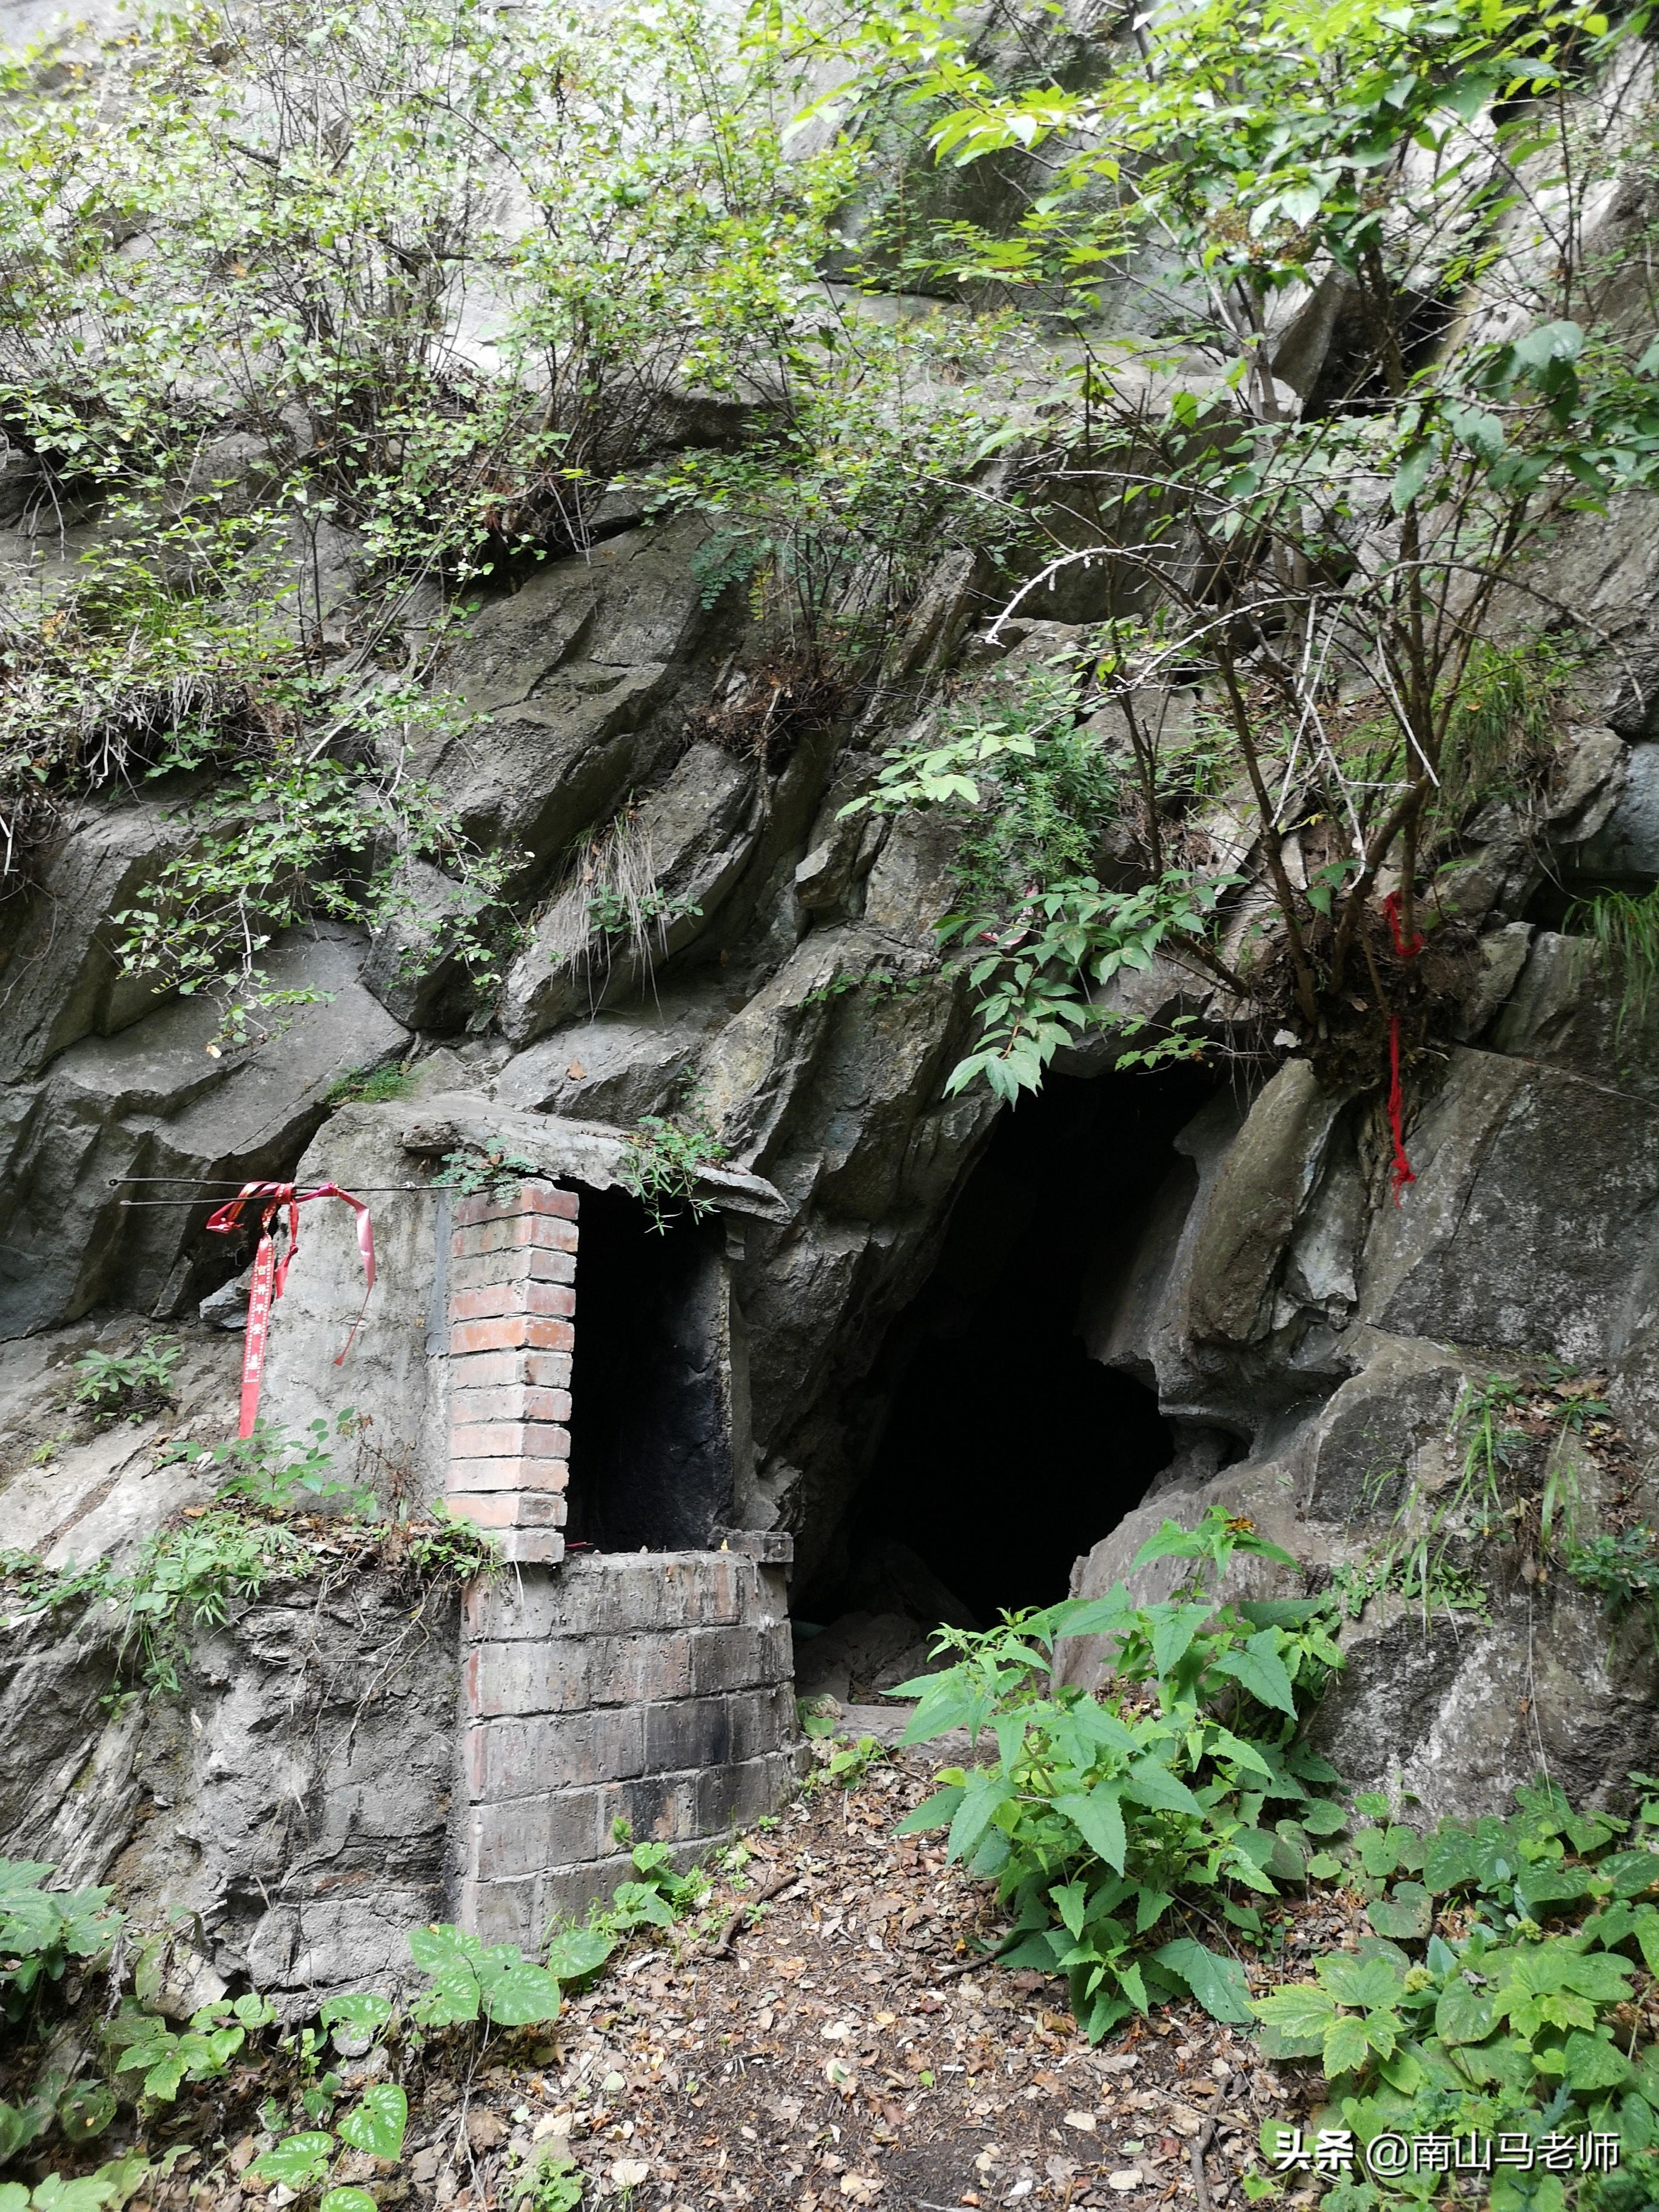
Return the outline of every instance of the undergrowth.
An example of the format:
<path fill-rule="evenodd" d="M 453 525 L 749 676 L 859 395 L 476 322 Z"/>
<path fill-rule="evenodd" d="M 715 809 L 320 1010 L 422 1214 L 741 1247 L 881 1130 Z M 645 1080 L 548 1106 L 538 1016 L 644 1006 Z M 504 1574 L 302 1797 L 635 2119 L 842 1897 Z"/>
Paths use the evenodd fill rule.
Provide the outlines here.
<path fill-rule="evenodd" d="M 203 2116 L 217 2132 L 228 2103 L 272 2138 L 240 2178 L 316 2200 L 317 2212 L 373 2212 L 379 2198 L 354 2183 L 330 2182 L 343 2154 L 357 2152 L 389 2166 L 401 2157 L 415 2089 L 437 2068 L 474 2075 L 484 2061 L 515 2056 L 515 2039 L 556 2023 L 567 1989 L 587 1987 L 639 1929 L 660 1941 L 705 1906 L 713 1884 L 702 1869 L 675 1872 L 665 1844 L 635 1842 L 625 1821 L 616 1822 L 615 1841 L 631 1853 L 631 1875 L 581 1921 L 555 1921 L 534 1958 L 511 1943 L 487 1945 L 463 1928 L 439 1923 L 410 1930 L 406 1943 L 420 1987 L 339 1992 L 325 1999 L 312 2021 L 284 2023 L 258 1990 L 210 2001 L 180 2021 L 169 1993 L 169 1966 L 194 1956 L 174 1930 L 147 1933 L 131 1928 L 106 1888 L 52 1892 L 50 1864 L 0 1860 L 0 2008 L 7 2024 L 0 2055 L 15 2103 L 0 2100 L 0 2163 L 43 2154 L 54 2138 L 75 2151 L 124 2126 L 138 2138 L 127 2150 L 76 2179 L 0 2184 L 0 2212 L 103 2212 L 166 2177 L 187 2145 L 155 2155 L 156 2122 L 199 2094 Z M 581 2198 L 580 2178 L 553 2142 L 517 2161 L 514 2199 L 571 2209 Z M 58 2033 L 67 1996 L 86 2017 L 95 1978 L 104 1978 L 110 1996 L 78 2042 Z M 739 1843 L 725 1852 L 726 1874 L 739 1878 L 749 1855 Z M 341 2066 L 356 2068 L 358 2089 L 348 2093 Z"/>
<path fill-rule="evenodd" d="M 1315 2061 L 1322 2073 L 1306 2130 L 1269 2121 L 1261 2136 L 1269 2162 L 1299 2187 L 1317 2177 L 1326 2212 L 1372 2212 L 1387 2203 L 1455 2203 L 1479 2191 L 1495 2212 L 1643 2211 L 1659 2186 L 1659 1797 L 1643 1796 L 1632 1820 L 1602 1811 L 1575 1814 L 1560 1790 L 1542 1780 L 1520 1791 L 1512 1817 L 1443 1821 L 1425 1833 L 1390 1817 L 1385 1796 L 1361 1796 L 1353 1832 L 1340 1859 L 1322 1869 L 1363 1906 L 1370 1932 L 1315 1961 L 1313 1979 L 1283 1984 L 1251 2005 L 1267 2056 L 1280 2062 Z"/>
<path fill-rule="evenodd" d="M 225 1623 L 234 1604 L 252 1601 L 270 1587 L 385 1562 L 421 1580 L 447 1576 L 463 1582 L 493 1568 L 498 1557 L 487 1537 L 438 1504 L 425 1515 L 393 1521 L 367 1486 L 335 1475 L 326 1423 L 317 1421 L 307 1441 L 258 1424 L 252 1437 L 210 1446 L 176 1443 L 164 1456 L 217 1469 L 222 1478 L 210 1505 L 188 1509 L 143 1543 L 130 1567 L 118 1570 L 104 1559 L 55 1569 L 25 1552 L 0 1552 L 0 1582 L 9 1627 L 75 1610 L 108 1610 L 115 1618 L 114 1682 L 108 1697 L 179 1695 L 193 1637 Z M 353 1418 L 348 1412 L 338 1422 L 341 1434 L 351 1434 Z"/>
<path fill-rule="evenodd" d="M 622 1185 L 644 1206 L 651 1231 L 661 1234 L 682 1212 L 700 1221 L 713 1210 L 714 1201 L 700 1191 L 702 1173 L 727 1158 L 727 1150 L 705 1127 L 683 1115 L 673 1117 L 642 1115 L 629 1136 L 621 1172 Z"/>
<path fill-rule="evenodd" d="M 1261 1939 L 1262 1900 L 1304 1875 L 1312 1838 L 1341 1827 L 1345 1814 L 1324 1793 L 1336 1771 L 1297 1740 L 1297 1721 L 1340 1661 L 1326 1601 L 1222 1602 L 1214 1593 L 1235 1554 L 1291 1562 L 1245 1522 L 1212 1507 L 1193 1533 L 1167 1521 L 1136 1556 L 1135 1569 L 1164 1558 L 1192 1563 L 1169 1601 L 1138 1607 L 1121 1584 L 1105 1597 L 1008 1616 L 1005 1626 L 982 1633 L 939 1629 L 939 1649 L 959 1654 L 949 1668 L 890 1692 L 919 1699 L 904 1741 L 915 1743 L 962 1727 L 995 1743 L 991 1763 L 944 1775 L 945 1788 L 902 1822 L 900 1832 L 948 1827 L 948 1856 L 995 1884 L 1014 1925 L 998 1956 L 1004 1964 L 1066 1974 L 1073 2011 L 1091 2042 L 1156 2002 L 1189 1992 L 1217 2020 L 1248 2021 L 1248 1987 L 1226 1930 Z M 1054 1644 L 1083 1635 L 1113 1638 L 1110 1683 L 1098 1696 L 1053 1682 Z"/>

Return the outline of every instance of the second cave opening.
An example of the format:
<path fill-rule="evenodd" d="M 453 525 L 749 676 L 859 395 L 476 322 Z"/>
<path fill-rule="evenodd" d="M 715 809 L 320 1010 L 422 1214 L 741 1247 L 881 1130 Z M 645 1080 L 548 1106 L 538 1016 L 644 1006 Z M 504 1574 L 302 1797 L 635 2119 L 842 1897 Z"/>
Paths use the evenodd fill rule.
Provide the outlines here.
<path fill-rule="evenodd" d="M 1174 1439 L 1150 1387 L 1091 1358 L 1081 1331 L 1085 1306 L 1109 1299 L 1129 1267 L 1157 1191 L 1180 1162 L 1173 1141 L 1213 1089 L 1201 1070 L 1182 1067 L 1090 1080 L 1051 1077 L 1040 1094 L 1004 1114 L 960 1194 L 935 1266 L 918 1296 L 893 1326 L 864 1391 L 863 1417 L 873 1438 L 865 1477 L 842 1520 L 824 1564 L 797 1598 L 799 1685 L 857 1700 L 913 1672 L 938 1621 L 986 1626 L 1005 1608 L 1049 1603 L 1065 1595 L 1073 1561 L 1115 1527 L 1173 1456 Z"/>

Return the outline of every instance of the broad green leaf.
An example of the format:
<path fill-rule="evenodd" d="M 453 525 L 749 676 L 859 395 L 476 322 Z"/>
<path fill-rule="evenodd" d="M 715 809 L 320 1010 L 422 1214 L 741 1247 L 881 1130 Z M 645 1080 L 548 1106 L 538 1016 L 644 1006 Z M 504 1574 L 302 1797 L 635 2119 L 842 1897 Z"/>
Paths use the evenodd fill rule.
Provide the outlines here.
<path fill-rule="evenodd" d="M 1375 1932 L 1388 1938 L 1423 1939 L 1429 1934 L 1433 1905 L 1428 1892 L 1420 1883 L 1405 1881 L 1398 1883 L 1387 1899 L 1376 1900 L 1367 1907 L 1367 1916 Z"/>
<path fill-rule="evenodd" d="M 548 1942 L 544 1963 L 549 1972 L 562 1984 L 574 1984 L 595 1972 L 605 1964 L 616 1948 L 615 1939 L 591 1928 L 578 1927 L 556 1932 Z"/>
<path fill-rule="evenodd" d="M 1436 2032 L 1443 2042 L 1453 2045 L 1480 2043 L 1491 2033 L 1497 2020 L 1492 1996 L 1475 1989 L 1461 1972 L 1448 1981 L 1437 2001 L 1434 2014 Z"/>
<path fill-rule="evenodd" d="M 1345 2015 L 1334 2021 L 1325 2032 L 1322 2047 L 1323 2069 L 1328 2076 L 1356 2070 L 1365 2063 L 1372 2045 L 1366 2022 L 1354 2016 Z"/>
<path fill-rule="evenodd" d="M 434 1972 L 431 1987 L 415 1999 L 412 2010 L 422 2025 L 432 2027 L 470 2023 L 478 2019 L 482 2002 L 479 1982 L 470 1965 L 463 1963 Z"/>
<path fill-rule="evenodd" d="M 1355 1840 L 1361 1863 L 1367 1874 L 1376 1879 L 1385 1878 L 1395 1873 L 1400 1864 L 1398 1846 L 1392 1829 L 1371 1827 L 1361 1831 Z"/>
<path fill-rule="evenodd" d="M 988 1714 L 988 1703 L 982 1690 L 962 1681 L 952 1669 L 942 1676 L 917 1678 L 927 1686 L 918 1691 L 916 1683 L 904 1685 L 894 1696 L 915 1691 L 920 1698 L 916 1711 L 911 1717 L 901 1741 L 913 1745 L 964 1727 L 975 1735 Z"/>
<path fill-rule="evenodd" d="M 389 1999 L 376 1992 L 349 1992 L 326 1999 L 319 2009 L 323 2024 L 329 2028 L 343 2028 L 356 2035 L 375 2033 L 391 2020 L 393 2008 Z"/>
<path fill-rule="evenodd" d="M 320 2200 L 317 2212 L 380 2212 L 376 2201 L 366 2190 L 355 2186 L 343 2186 L 329 2190 Z"/>
<path fill-rule="evenodd" d="M 1246 1691 L 1261 1703 L 1295 1717 L 1295 1706 L 1290 1678 L 1279 1654 L 1279 1632 L 1266 1628 L 1252 1637 L 1243 1648 L 1217 1655 L 1212 1663 L 1218 1671 L 1236 1679 Z"/>
<path fill-rule="evenodd" d="M 562 2000 L 559 1983 L 554 1975 L 515 1953 L 513 1960 L 489 1963 L 481 1972 L 483 2006 L 491 2021 L 499 2027 L 550 2023 L 558 2018 Z M 672 1907 L 667 1907 L 668 1917 L 664 1925 L 673 1926 Z"/>
<path fill-rule="evenodd" d="M 1397 467 L 1390 488 L 1390 503 L 1395 514 L 1402 514 L 1421 493 L 1434 466 L 1436 459 L 1435 447 L 1426 441 L 1419 441 L 1408 447 Z"/>
<path fill-rule="evenodd" d="M 34 2212 L 106 2212 L 116 2194 L 114 2188 L 94 2175 L 66 2180 L 53 2173 L 37 2185 L 30 2202 Z"/>
<path fill-rule="evenodd" d="M 115 2117 L 118 2105 L 114 2092 L 104 2082 L 87 2082 L 76 2086 L 60 2100 L 58 2108 L 58 2123 L 66 2138 L 74 2144 L 90 2140 L 106 2129 Z"/>
<path fill-rule="evenodd" d="M 907 1814 L 896 1826 L 894 1832 L 900 1836 L 933 1831 L 950 1826 L 962 1803 L 965 1792 L 963 1785 L 951 1785 L 936 1792 Z"/>
<path fill-rule="evenodd" d="M 28 2212 L 30 2191 L 27 2187 L 14 2183 L 0 2183 L 0 2212 Z"/>
<path fill-rule="evenodd" d="M 1204 1812 L 1188 1786 L 1150 1753 L 1134 1761 L 1122 1782 L 1123 1794 L 1139 1802 L 1155 1808 L 1178 1811 L 1201 1819 Z"/>
<path fill-rule="evenodd" d="M 1211 1723 L 1210 1732 L 1212 1749 L 1250 1771 L 1271 1778 L 1273 1771 L 1268 1762 L 1255 1745 L 1237 1736 L 1218 1723 Z"/>
<path fill-rule="evenodd" d="M 1129 1620 L 1134 1610 L 1123 1583 L 1119 1583 L 1099 1599 L 1067 1601 L 1054 1609 L 1053 1622 L 1056 1639 L 1116 1632 Z"/>
<path fill-rule="evenodd" d="M 1066 1719 L 1087 1741 L 1106 1750 L 1130 1753 L 1135 1749 L 1137 1738 L 1121 1719 L 1091 1697 L 1085 1697 L 1067 1710 Z"/>
<path fill-rule="evenodd" d="M 1632 2069 L 1629 2063 L 1607 2036 L 1581 2031 L 1568 2035 L 1564 2051 L 1565 2081 L 1577 2093 L 1584 2094 L 1623 2087 L 1631 2079 Z"/>
<path fill-rule="evenodd" d="M 1422 1877 L 1425 1886 L 1435 1894 L 1443 1894 L 1474 1878 L 1475 1871 L 1470 1838 L 1466 1832 L 1450 1825 L 1444 1825 L 1428 1838 Z"/>
<path fill-rule="evenodd" d="M 672 1929 L 677 1918 L 672 1904 L 654 1884 L 629 1881 L 617 1885 L 612 1896 L 612 1913 L 630 1925 L 647 1923 Z M 482 1980 L 483 1967 L 477 1969 Z"/>
<path fill-rule="evenodd" d="M 1369 2009 L 1393 2007 L 1401 1994 L 1401 1973 L 1388 1957 L 1362 1957 L 1351 1954 L 1329 1954 L 1317 1960 L 1315 1970 L 1319 1981 L 1338 2004 Z"/>
<path fill-rule="evenodd" d="M 1086 1793 L 1073 1793 L 1054 1799 L 1055 1808 L 1073 1822 L 1093 1851 L 1118 1874 L 1125 1870 L 1126 1831 L 1118 1789 L 1103 1784 Z"/>
<path fill-rule="evenodd" d="M 1251 2001 L 1250 2011 L 1277 2039 L 1279 2056 L 1312 2055 L 1322 2049 L 1323 2037 L 1336 2016 L 1332 1999 L 1324 1990 L 1311 1983 L 1281 1986 L 1266 1998 Z"/>
<path fill-rule="evenodd" d="M 334 2137 L 325 2130 L 300 2131 L 284 2139 L 250 2164 L 246 2172 L 256 2178 L 297 2190 L 315 2186 L 323 2179 L 334 2149 Z"/>
<path fill-rule="evenodd" d="M 1629 1900 L 1646 1894 L 1659 1881 L 1659 1854 L 1639 1850 L 1627 1850 L 1612 1854 L 1600 1862 L 1594 1872 L 1612 1880 L 1613 1897 Z"/>
<path fill-rule="evenodd" d="M 453 1925 L 436 1923 L 410 1930 L 406 1939 L 416 1965 L 429 1973 L 452 1969 L 458 1964 L 471 1966 L 482 1954 L 483 1946 L 477 1938 Z"/>
<path fill-rule="evenodd" d="M 1181 1937 L 1164 1944 L 1152 1954 L 1153 1959 L 1180 1978 L 1206 2012 L 1218 2021 L 1247 2024 L 1251 2017 L 1248 1985 L 1243 1970 L 1235 1959 L 1214 1953 L 1191 1937 Z"/>
<path fill-rule="evenodd" d="M 1169 1676 L 1188 1650 L 1198 1632 L 1214 1611 L 1208 1602 L 1182 1605 L 1156 1606 L 1146 1609 L 1152 1624 L 1152 1644 L 1155 1669 L 1160 1680 Z"/>
<path fill-rule="evenodd" d="M 1317 1836 L 1327 1836 L 1342 1832 L 1348 1826 L 1347 1815 L 1342 1807 L 1329 1800 L 1307 1799 L 1297 1808 L 1296 1818 L 1310 1833 Z"/>
<path fill-rule="evenodd" d="M 398 2084 L 380 2082 L 369 2085 L 357 2105 L 337 2122 L 337 2134 L 349 2146 L 378 2160 L 396 2160 L 401 2150 L 407 2125 L 408 2106 L 405 2091 Z"/>
<path fill-rule="evenodd" d="M 948 1856 L 954 1860 L 963 1857 L 973 1850 L 999 1808 L 1014 1795 L 1012 1784 L 995 1771 L 981 1770 L 971 1775 L 966 1785 L 960 1806 L 951 1823 L 947 1846 Z"/>

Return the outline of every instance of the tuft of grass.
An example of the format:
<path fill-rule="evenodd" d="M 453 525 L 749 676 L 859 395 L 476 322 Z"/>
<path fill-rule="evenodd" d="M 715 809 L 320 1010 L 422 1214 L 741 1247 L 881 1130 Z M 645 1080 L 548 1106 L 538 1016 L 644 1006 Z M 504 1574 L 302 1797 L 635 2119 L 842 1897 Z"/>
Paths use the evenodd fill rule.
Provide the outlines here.
<path fill-rule="evenodd" d="M 406 1095 L 415 1079 L 415 1071 L 408 1061 L 349 1071 L 330 1089 L 324 1103 L 331 1107 L 354 1103 L 376 1104 L 392 1102 Z"/>
<path fill-rule="evenodd" d="M 1574 662 L 1554 641 L 1536 636 L 1517 646 L 1483 642 L 1474 647 L 1447 715 L 1441 746 L 1438 811 L 1449 824 L 1465 818 L 1489 797 L 1528 784 L 1547 764 L 1558 740 L 1560 700 Z"/>
<path fill-rule="evenodd" d="M 1620 1042 L 1628 1023 L 1644 1024 L 1659 979 L 1659 885 L 1645 893 L 1605 890 L 1571 907 L 1565 923 L 1567 933 L 1585 935 L 1593 939 L 1604 969 L 1620 979 L 1621 989 L 1615 1029 L 1615 1045 Z"/>

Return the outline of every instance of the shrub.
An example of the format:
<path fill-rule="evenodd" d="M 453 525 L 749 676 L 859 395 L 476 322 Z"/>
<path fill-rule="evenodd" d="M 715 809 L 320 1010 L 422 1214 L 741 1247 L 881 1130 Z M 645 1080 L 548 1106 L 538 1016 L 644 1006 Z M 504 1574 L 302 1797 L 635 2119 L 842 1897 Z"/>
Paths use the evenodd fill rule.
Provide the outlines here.
<path fill-rule="evenodd" d="M 1191 1534 L 1166 1521 L 1133 1564 L 1174 1557 L 1193 1562 L 1184 1585 L 1165 1603 L 1135 1607 L 1121 1585 L 1105 1598 L 1006 1616 L 1003 1626 L 981 1634 L 941 1628 L 939 1649 L 960 1654 L 950 1668 L 890 1692 L 919 1699 L 904 1741 L 916 1743 L 962 1727 L 994 1739 L 993 1761 L 944 1776 L 945 1787 L 900 1824 L 900 1833 L 947 1827 L 949 1856 L 994 1883 L 1015 1923 L 997 1956 L 1002 1964 L 1066 1973 L 1073 2009 L 1091 2041 L 1151 2004 L 1188 1991 L 1217 2019 L 1248 2021 L 1246 1982 L 1236 1958 L 1212 1945 L 1216 1914 L 1247 1936 L 1261 1936 L 1261 1914 L 1249 1901 L 1304 1877 L 1313 1837 L 1341 1828 L 1345 1814 L 1318 1791 L 1336 1779 L 1333 1768 L 1297 1741 L 1297 1716 L 1340 1662 L 1323 1601 L 1219 1602 L 1213 1590 L 1236 1553 L 1291 1562 L 1245 1522 L 1212 1507 Z M 1097 1697 L 1053 1681 L 1056 1643 L 1081 1634 L 1114 1638 L 1111 1688 Z"/>

